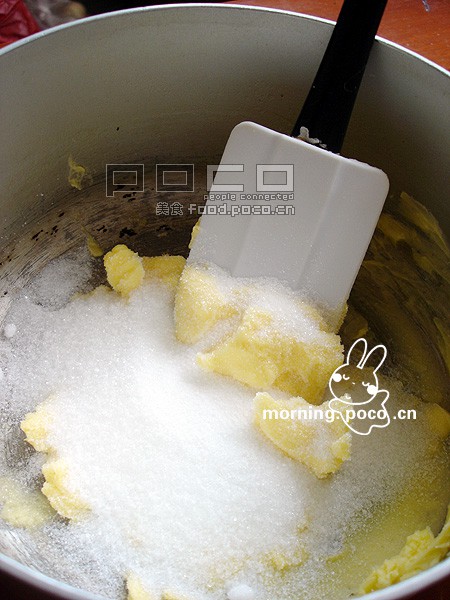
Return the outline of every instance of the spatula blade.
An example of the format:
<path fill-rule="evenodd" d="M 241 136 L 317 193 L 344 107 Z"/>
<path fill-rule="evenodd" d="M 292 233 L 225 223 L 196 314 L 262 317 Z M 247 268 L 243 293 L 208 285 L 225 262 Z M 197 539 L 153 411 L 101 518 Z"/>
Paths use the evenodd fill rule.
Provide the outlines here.
<path fill-rule="evenodd" d="M 234 128 L 228 141 L 208 199 L 198 235 L 190 253 L 189 262 L 213 262 L 237 277 L 269 277 L 278 279 L 324 306 L 332 313 L 339 312 L 345 304 L 371 238 L 388 192 L 389 184 L 387 176 L 380 170 L 363 163 L 340 156 L 251 122 L 244 122 Z"/>

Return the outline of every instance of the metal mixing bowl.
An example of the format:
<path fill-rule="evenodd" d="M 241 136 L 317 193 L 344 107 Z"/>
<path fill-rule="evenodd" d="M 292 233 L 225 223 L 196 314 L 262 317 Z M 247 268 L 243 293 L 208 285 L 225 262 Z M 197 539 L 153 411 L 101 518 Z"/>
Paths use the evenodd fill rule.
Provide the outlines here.
<path fill-rule="evenodd" d="M 189 202 L 201 201 L 207 183 L 203 166 L 217 162 L 233 125 L 249 119 L 288 133 L 304 99 L 330 34 L 331 24 L 323 20 L 281 11 L 235 6 L 208 4 L 155 7 L 105 15 L 50 30 L 0 51 L 1 90 L 0 95 L 0 132 L 2 153 L 0 163 L 0 323 L 13 296 L 49 259 L 84 243 L 86 231 L 94 232 L 104 248 L 123 240 L 150 255 L 169 251 L 186 253 L 190 229 L 196 216 L 156 216 L 156 201 L 176 202 L 180 196 L 154 192 L 156 163 L 195 164 L 195 191 L 189 194 Z M 391 43 L 379 40 L 374 47 L 342 153 L 382 168 L 389 176 L 393 193 L 406 190 L 433 212 L 448 233 L 450 218 L 447 201 L 450 110 L 448 101 L 449 73 L 426 60 Z M 0 569 L 64 598 L 93 599 L 93 595 L 56 581 L 70 579 L 70 574 L 56 556 L 42 556 L 27 534 L 0 524 Z M 144 192 L 106 198 L 104 178 L 106 163 L 141 163 L 145 164 Z M 372 600 L 400 599 L 450 574 L 450 559 L 399 585 L 366 597 Z M 90 170 L 93 183 L 81 193 L 67 184 L 67 162 L 69 154 Z M 5 461 L 20 460 L 17 428 L 9 427 Z"/>

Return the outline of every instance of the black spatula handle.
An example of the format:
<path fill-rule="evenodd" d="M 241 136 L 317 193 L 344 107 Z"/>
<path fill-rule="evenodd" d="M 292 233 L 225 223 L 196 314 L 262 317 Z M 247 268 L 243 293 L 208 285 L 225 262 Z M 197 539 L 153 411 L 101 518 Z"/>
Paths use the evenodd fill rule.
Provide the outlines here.
<path fill-rule="evenodd" d="M 291 135 L 297 137 L 302 126 L 308 128 L 310 138 L 318 138 L 331 152 L 340 152 L 356 97 L 375 36 L 388 0 L 345 0 L 323 58 L 309 93 Z"/>

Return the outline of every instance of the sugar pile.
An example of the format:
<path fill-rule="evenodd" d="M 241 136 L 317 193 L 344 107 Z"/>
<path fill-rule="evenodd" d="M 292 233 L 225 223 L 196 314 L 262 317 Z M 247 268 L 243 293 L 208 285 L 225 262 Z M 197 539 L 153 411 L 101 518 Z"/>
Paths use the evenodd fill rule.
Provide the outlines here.
<path fill-rule="evenodd" d="M 24 292 L 25 296 L 33 303 L 53 308 L 60 308 L 68 302 L 75 292 L 82 291 L 87 291 L 93 272 L 94 262 L 86 248 L 77 249 L 67 252 L 47 264 L 29 284 Z"/>
<path fill-rule="evenodd" d="M 6 322 L 15 325 L 14 335 L 0 340 L 4 366 L 2 412 L 16 422 L 48 397 L 53 395 L 51 442 L 69 468 L 72 489 L 93 509 L 81 522 L 66 524 L 57 519 L 33 538 L 40 550 L 66 566 L 65 577 L 70 583 L 113 597 L 122 597 L 121 579 L 131 572 L 136 573 L 151 591 L 174 590 L 193 600 L 225 600 L 227 590 L 238 599 L 240 591 L 258 600 L 269 597 L 273 600 L 343 598 L 336 589 L 330 588 L 329 596 L 318 587 L 328 556 L 341 549 L 345 529 L 356 514 L 370 516 L 373 505 L 397 496 L 423 454 L 424 434 L 422 427 L 409 428 L 401 422 L 368 438 L 355 440 L 351 461 L 331 480 L 319 481 L 302 466 L 283 455 L 257 432 L 251 423 L 254 391 L 217 374 L 202 371 L 195 363 L 195 349 L 177 343 L 173 331 L 173 299 L 163 284 L 148 281 L 127 301 L 104 289 L 75 299 L 62 307 L 51 299 L 61 273 L 60 261 L 31 289 L 39 291 L 39 301 L 26 290 L 13 305 Z M 267 555 L 275 551 L 289 555 L 298 549 L 299 539 L 310 555 L 298 572 L 272 579 L 264 576 Z M 31 457 L 24 469 L 14 474 L 28 482 L 36 476 L 43 461 Z M 64 289 L 64 298 L 77 287 L 71 270 L 71 284 Z M 85 283 L 88 273 L 83 269 L 78 283 Z"/>
<path fill-rule="evenodd" d="M 261 277 L 257 278 L 242 278 L 231 276 L 227 271 L 213 264 L 203 265 L 193 263 L 200 270 L 205 269 L 208 275 L 212 276 L 220 291 L 227 302 L 241 309 L 251 307 L 269 313 L 273 320 L 273 327 L 279 332 L 288 336 L 292 336 L 303 342 L 309 343 L 314 342 L 323 343 L 326 334 L 318 326 L 319 313 L 297 293 L 292 290 L 280 281 L 272 278 Z M 207 344 L 216 339 L 213 331 L 211 336 L 207 338 Z"/>
<path fill-rule="evenodd" d="M 51 441 L 67 464 L 77 492 L 93 509 L 92 527 L 98 528 L 99 539 L 113 530 L 117 540 L 116 558 L 130 570 L 151 572 L 151 587 L 156 589 L 170 587 L 205 588 L 206 580 L 231 561 L 244 563 L 248 557 L 297 544 L 297 529 L 304 524 L 309 477 L 288 459 L 278 454 L 253 430 L 251 413 L 254 391 L 196 368 L 194 351 L 174 341 L 171 299 L 163 285 L 148 283 L 127 302 L 110 292 L 97 292 L 91 297 L 79 298 L 56 312 L 31 301 L 28 294 L 16 303 L 10 318 L 18 325 L 7 370 L 9 380 L 17 383 L 12 394 L 14 409 L 22 414 L 53 394 L 54 428 Z"/>

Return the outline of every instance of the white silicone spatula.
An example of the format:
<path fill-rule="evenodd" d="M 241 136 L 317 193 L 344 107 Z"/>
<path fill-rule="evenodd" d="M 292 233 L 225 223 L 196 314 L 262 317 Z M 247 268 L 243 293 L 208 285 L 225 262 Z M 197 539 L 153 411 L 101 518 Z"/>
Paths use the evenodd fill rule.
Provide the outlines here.
<path fill-rule="evenodd" d="M 309 94 L 291 135 L 287 136 L 251 122 L 240 123 L 232 131 L 210 190 L 199 232 L 190 252 L 189 262 L 212 262 L 238 277 L 275 277 L 320 304 L 332 315 L 339 315 L 346 301 L 368 246 L 387 195 L 389 184 L 386 176 L 381 170 L 337 154 L 340 150 L 367 61 L 387 0 L 345 0 L 328 46 Z M 307 133 L 308 142 L 298 139 L 299 133 Z"/>

